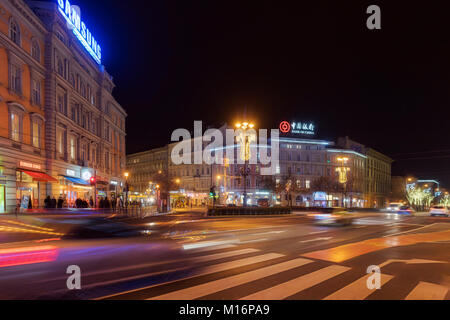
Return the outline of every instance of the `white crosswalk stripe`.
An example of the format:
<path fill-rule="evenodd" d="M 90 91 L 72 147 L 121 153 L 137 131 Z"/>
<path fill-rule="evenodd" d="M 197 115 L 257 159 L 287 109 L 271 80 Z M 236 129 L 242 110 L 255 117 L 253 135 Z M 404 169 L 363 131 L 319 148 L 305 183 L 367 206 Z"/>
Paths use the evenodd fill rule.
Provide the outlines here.
<path fill-rule="evenodd" d="M 296 258 L 298 259 L 291 260 L 270 266 L 261 268 L 256 270 L 210 282 L 180 290 L 171 292 L 167 294 L 162 295 L 151 298 L 156 300 L 183 300 L 194 299 L 221 291 L 230 288 L 234 287 L 257 280 L 295 268 L 312 262 L 314 261 L 302 258 Z"/>
<path fill-rule="evenodd" d="M 359 279 L 344 287 L 338 290 L 325 298 L 323 300 L 363 300 L 373 293 L 377 289 L 369 289 L 367 285 L 367 279 L 373 274 L 367 274 Z M 380 274 L 381 278 L 381 287 L 393 278 L 393 276 L 384 274 Z"/>
<path fill-rule="evenodd" d="M 408 295 L 404 300 L 443 300 L 445 297 L 449 289 L 443 286 L 431 283 L 421 281 Z"/>
<path fill-rule="evenodd" d="M 373 274 L 364 274 L 354 281 L 354 273 L 345 273 L 352 269 L 347 266 L 332 264 L 308 273 L 294 269 L 307 265 L 313 266 L 317 262 L 311 259 L 300 257 L 287 260 L 283 259 L 275 264 L 252 268 L 254 264 L 271 261 L 285 256 L 279 253 L 262 253 L 259 249 L 245 248 L 210 254 L 199 255 L 186 260 L 192 263 L 199 263 L 201 268 L 187 277 L 149 286 L 112 295 L 107 297 L 120 296 L 143 290 L 140 297 L 150 300 L 192 300 L 220 293 L 225 290 L 252 283 L 249 287 L 250 292 L 238 292 L 242 300 L 280 300 L 285 299 L 342 275 L 340 279 L 333 283 L 339 283 L 338 287 L 327 289 L 327 295 L 323 300 L 365 300 L 374 292 L 382 292 L 384 285 L 393 279 L 394 275 L 381 274 L 381 290 L 369 289 L 366 281 Z M 450 290 L 447 286 L 420 281 L 407 295 L 405 300 L 444 300 Z M 210 275 L 218 272 L 218 278 L 203 282 L 196 281 L 195 285 L 177 288 L 176 283 L 180 281 Z M 289 280 L 267 287 L 267 283 L 263 281 L 257 282 L 271 276 L 275 276 L 289 270 Z M 158 275 L 179 270 L 195 270 L 199 265 L 190 264 L 179 268 L 157 271 Z M 220 272 L 228 272 L 236 268 L 250 266 L 249 272 L 228 274 L 220 279 Z M 161 292 L 161 288 L 169 284 L 174 284 L 172 291 L 165 291 Z M 258 288 L 261 283 L 266 283 L 265 288 Z M 228 258 L 231 260 L 223 262 L 215 261 Z M 133 277 L 145 277 L 145 273 Z"/>
<path fill-rule="evenodd" d="M 350 268 L 337 265 L 333 265 L 318 270 L 272 287 L 266 289 L 241 298 L 243 300 L 281 300 L 327 280 L 351 269 Z"/>

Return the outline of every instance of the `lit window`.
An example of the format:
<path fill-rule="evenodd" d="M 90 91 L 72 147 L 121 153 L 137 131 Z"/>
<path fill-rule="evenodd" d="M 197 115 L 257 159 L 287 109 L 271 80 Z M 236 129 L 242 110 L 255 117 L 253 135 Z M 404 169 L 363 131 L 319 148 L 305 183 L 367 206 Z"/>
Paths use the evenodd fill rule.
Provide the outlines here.
<path fill-rule="evenodd" d="M 63 131 L 61 130 L 59 130 L 57 134 L 57 150 L 60 155 L 64 154 L 63 153 L 63 138 L 64 140 Z"/>
<path fill-rule="evenodd" d="M 76 153 L 75 152 L 76 147 L 75 142 L 75 138 L 72 136 L 70 139 L 70 158 L 73 160 L 75 160 Z"/>
<path fill-rule="evenodd" d="M 20 116 L 14 113 L 11 113 L 11 136 L 12 140 L 16 141 L 20 141 Z"/>
<path fill-rule="evenodd" d="M 310 180 L 306 180 L 305 183 L 306 188 L 309 189 L 310 187 Z"/>
<path fill-rule="evenodd" d="M 40 131 L 39 124 L 37 121 L 33 121 L 32 124 L 32 136 L 33 134 L 32 141 L 32 145 L 37 148 L 41 147 L 40 146 Z"/>

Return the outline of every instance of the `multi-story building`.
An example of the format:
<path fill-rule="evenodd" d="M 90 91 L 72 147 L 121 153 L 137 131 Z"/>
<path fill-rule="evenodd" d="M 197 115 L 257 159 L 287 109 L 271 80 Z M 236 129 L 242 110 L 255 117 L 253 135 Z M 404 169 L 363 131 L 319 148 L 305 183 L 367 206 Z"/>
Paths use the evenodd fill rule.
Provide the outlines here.
<path fill-rule="evenodd" d="M 245 165 L 227 161 L 225 148 L 222 149 L 224 160 L 223 164 L 194 163 L 193 154 L 203 150 L 195 150 L 193 141 L 200 138 L 191 139 L 192 154 L 188 156 L 191 160 L 191 164 L 176 164 L 172 162 L 170 156 L 176 143 L 169 144 L 166 150 L 168 178 L 178 181 L 176 185 L 177 190 L 172 190 L 171 198 L 184 204 L 203 205 L 213 202 L 208 192 L 214 187 L 219 196 L 217 200 L 219 204 L 242 204 L 245 191 L 247 195 L 248 205 L 257 204 L 260 199 L 265 199 L 274 204 L 288 204 L 307 206 L 335 206 L 374 207 L 373 199 L 388 196 L 390 191 L 390 160 L 372 149 L 367 148 L 348 139 L 338 139 L 337 145 L 332 141 L 291 136 L 279 137 L 279 164 L 275 169 L 275 173 L 268 178 L 274 183 L 267 183 L 267 177 L 261 175 L 261 164 L 248 164 L 246 178 L 242 174 Z M 135 158 L 152 153 L 152 151 L 129 155 L 127 162 L 130 172 L 138 170 L 139 165 Z M 151 161 L 140 167 L 138 176 L 152 171 L 148 168 L 157 166 L 157 161 Z M 282 191 L 277 185 L 289 186 L 290 192 Z M 238 147 L 234 145 L 234 159 L 238 159 Z M 384 204 L 384 198 L 377 203 L 378 207 Z M 205 147 L 207 143 L 203 142 L 197 146 Z M 144 183 L 140 190 L 146 187 Z"/>
<path fill-rule="evenodd" d="M 346 149 L 350 149 L 362 153 L 365 157 L 365 188 L 364 192 L 367 207 L 376 208 L 381 208 L 386 206 L 391 192 L 391 165 L 393 160 L 387 156 L 373 149 L 351 140 L 347 137 L 338 139 L 338 145 Z"/>
<path fill-rule="evenodd" d="M 4 181 L 2 192 L 7 195 L 3 210 L 12 208 L 25 196 L 31 198 L 34 206 L 43 205 L 44 196 L 65 197 L 70 206 L 77 197 L 88 199 L 103 196 L 111 196 L 120 192 L 125 164 L 125 112 L 112 95 L 114 84 L 112 78 L 101 64 L 101 49 L 67 1 L 46 2 L 42 1 L 0 0 L 0 112 L 2 124 L 0 165 L 3 169 Z M 89 184 L 92 176 L 95 180 L 95 186 Z"/>
<path fill-rule="evenodd" d="M 129 175 L 127 181 L 129 185 L 129 191 L 133 194 L 145 194 L 155 175 L 167 173 L 168 165 L 168 146 L 158 148 L 147 151 L 137 153 L 127 156 L 127 168 Z"/>

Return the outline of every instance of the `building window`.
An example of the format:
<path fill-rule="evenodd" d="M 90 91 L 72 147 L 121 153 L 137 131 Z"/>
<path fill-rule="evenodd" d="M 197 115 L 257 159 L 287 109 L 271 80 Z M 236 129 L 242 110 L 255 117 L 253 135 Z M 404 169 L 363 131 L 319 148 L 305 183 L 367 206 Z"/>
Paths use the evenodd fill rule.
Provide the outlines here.
<path fill-rule="evenodd" d="M 63 155 L 64 145 L 64 134 L 63 130 L 58 130 L 57 133 L 57 151 L 59 155 Z"/>
<path fill-rule="evenodd" d="M 305 182 L 305 186 L 308 190 L 310 187 L 310 180 L 306 180 Z"/>
<path fill-rule="evenodd" d="M 20 115 L 19 115 L 15 113 L 11 113 L 11 136 L 12 140 L 16 141 L 20 141 Z"/>
<path fill-rule="evenodd" d="M 32 103 L 38 105 L 40 105 L 41 101 L 41 89 L 40 82 L 34 79 L 32 79 Z"/>
<path fill-rule="evenodd" d="M 9 32 L 10 38 L 13 42 L 20 46 L 20 37 L 21 37 L 20 33 L 20 29 L 18 24 L 12 19 L 10 21 L 10 28 Z"/>
<path fill-rule="evenodd" d="M 62 61 L 59 57 L 57 60 L 57 72 L 60 76 L 64 77 L 64 66 Z"/>
<path fill-rule="evenodd" d="M 87 148 L 86 144 L 83 144 L 82 147 L 82 151 L 81 158 L 84 162 L 86 160 L 87 152 Z"/>
<path fill-rule="evenodd" d="M 71 160 L 75 160 L 76 156 L 76 144 L 75 137 L 71 136 L 70 139 L 70 158 Z"/>
<path fill-rule="evenodd" d="M 33 147 L 39 148 L 40 146 L 40 126 L 39 122 L 35 120 L 35 121 L 32 122 L 32 143 Z"/>
<path fill-rule="evenodd" d="M 63 35 L 59 32 L 57 30 L 56 34 L 57 38 L 64 43 L 65 43 L 65 39 Z"/>
<path fill-rule="evenodd" d="M 71 111 L 71 118 L 75 123 L 76 121 L 76 107 L 74 106 L 72 106 Z"/>
<path fill-rule="evenodd" d="M 22 92 L 22 81 L 21 77 L 22 73 L 20 68 L 13 64 L 11 64 L 10 67 L 10 89 L 15 92 L 19 94 L 23 93 Z"/>
<path fill-rule="evenodd" d="M 40 47 L 38 42 L 35 38 L 32 42 L 31 53 L 32 57 L 39 62 L 40 62 L 40 56 L 41 58 L 40 51 Z"/>

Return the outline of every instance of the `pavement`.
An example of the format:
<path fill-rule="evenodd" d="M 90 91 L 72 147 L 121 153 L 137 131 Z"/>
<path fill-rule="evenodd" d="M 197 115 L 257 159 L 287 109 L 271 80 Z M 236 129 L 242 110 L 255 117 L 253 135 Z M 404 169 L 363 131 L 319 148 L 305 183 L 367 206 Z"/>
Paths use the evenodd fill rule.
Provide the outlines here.
<path fill-rule="evenodd" d="M 187 299 L 275 299 L 352 300 L 405 299 L 450 300 L 450 218 L 423 215 L 407 216 L 379 214 L 359 217 L 349 226 L 319 226 L 314 224 L 310 217 L 304 215 L 208 217 L 201 211 L 185 210 L 160 216 L 123 220 L 109 217 L 103 218 L 112 223 L 109 229 L 114 229 L 116 221 L 144 229 L 146 235 L 139 237 L 114 237 L 65 239 L 63 234 L 78 223 L 83 225 L 89 217 L 71 215 L 64 217 L 33 216 L 32 220 L 18 221 L 0 217 L 0 299 Z M 73 265 L 79 266 L 81 271 L 81 290 L 69 290 L 66 284 L 68 279 L 67 268 Z M 380 270 L 380 289 L 369 289 L 367 283 L 371 275 L 366 270 L 376 267 Z M 40 232 L 16 230 L 10 228 L 33 230 Z"/>

